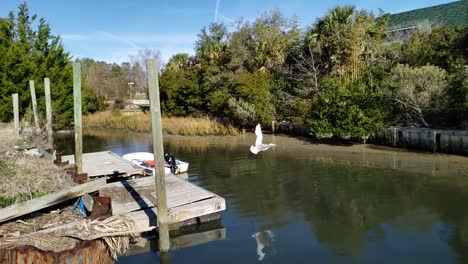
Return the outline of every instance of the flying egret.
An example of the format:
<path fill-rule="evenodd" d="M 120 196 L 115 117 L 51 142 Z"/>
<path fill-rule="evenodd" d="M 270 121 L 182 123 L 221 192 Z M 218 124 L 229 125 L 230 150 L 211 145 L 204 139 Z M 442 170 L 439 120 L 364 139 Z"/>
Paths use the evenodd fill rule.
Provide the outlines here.
<path fill-rule="evenodd" d="M 260 124 L 257 124 L 255 128 L 256 139 L 255 144 L 250 146 L 250 150 L 253 154 L 257 154 L 261 151 L 264 151 L 268 149 L 273 146 L 275 146 L 277 145 L 272 143 L 268 144 L 264 144 L 262 143 L 263 137 Z"/>

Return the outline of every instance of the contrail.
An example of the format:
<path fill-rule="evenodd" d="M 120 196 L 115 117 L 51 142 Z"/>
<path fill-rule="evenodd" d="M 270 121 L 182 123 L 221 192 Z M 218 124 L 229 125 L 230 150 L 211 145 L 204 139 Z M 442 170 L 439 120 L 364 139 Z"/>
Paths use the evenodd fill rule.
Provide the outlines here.
<path fill-rule="evenodd" d="M 215 13 L 214 22 L 217 23 L 218 13 L 219 6 L 220 4 L 220 0 L 217 0 L 216 2 Z"/>

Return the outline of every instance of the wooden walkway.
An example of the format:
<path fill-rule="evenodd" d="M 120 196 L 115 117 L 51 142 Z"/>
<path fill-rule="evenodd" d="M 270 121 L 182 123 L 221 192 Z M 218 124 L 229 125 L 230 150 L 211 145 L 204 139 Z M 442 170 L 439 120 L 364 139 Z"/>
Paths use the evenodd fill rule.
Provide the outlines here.
<path fill-rule="evenodd" d="M 137 166 L 114 153 L 110 151 L 101 151 L 103 152 L 83 153 L 83 172 L 87 174 L 89 178 L 108 176 L 128 176 L 139 175 L 144 174 L 144 169 Z M 69 161 L 70 164 L 74 164 L 74 155 L 69 155 L 61 157 L 63 162 Z"/>

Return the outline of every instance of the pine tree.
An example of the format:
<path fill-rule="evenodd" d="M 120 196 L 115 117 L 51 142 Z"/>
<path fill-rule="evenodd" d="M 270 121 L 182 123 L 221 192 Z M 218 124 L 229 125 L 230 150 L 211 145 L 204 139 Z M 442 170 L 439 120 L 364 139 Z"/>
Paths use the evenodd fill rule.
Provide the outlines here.
<path fill-rule="evenodd" d="M 49 77 L 51 81 L 51 88 L 53 115 L 55 128 L 69 126 L 73 116 L 72 75 L 69 53 L 64 50 L 60 37 L 52 34 L 49 24 L 42 18 L 37 21 L 37 15 L 30 15 L 26 2 L 19 5 L 17 14 L 10 12 L 8 18 L 0 18 L 0 65 L 0 121 L 8 121 L 12 119 L 12 103 L 11 94 L 18 93 L 20 100 L 20 115 L 24 114 L 31 104 L 30 97 L 29 80 L 35 80 L 36 94 L 38 102 L 38 108 L 40 112 L 45 112 L 45 102 L 43 81 L 45 77 Z"/>

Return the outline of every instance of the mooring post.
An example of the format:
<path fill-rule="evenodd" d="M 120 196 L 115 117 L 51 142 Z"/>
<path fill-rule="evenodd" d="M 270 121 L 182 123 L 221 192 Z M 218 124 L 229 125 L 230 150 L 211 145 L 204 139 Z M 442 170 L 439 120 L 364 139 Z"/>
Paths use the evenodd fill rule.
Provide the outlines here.
<path fill-rule="evenodd" d="M 160 255 L 160 263 L 163 264 L 169 264 L 171 263 L 170 259 L 171 257 L 170 252 L 161 252 Z"/>
<path fill-rule="evenodd" d="M 45 99 L 46 107 L 46 126 L 48 138 L 48 142 L 51 148 L 53 148 L 53 139 L 52 120 L 52 111 L 51 100 L 50 83 L 50 79 L 48 78 L 44 78 Z"/>
<path fill-rule="evenodd" d="M 431 134 L 432 150 L 433 153 L 437 152 L 437 130 L 435 129 L 433 129 Z"/>
<path fill-rule="evenodd" d="M 34 119 L 35 128 L 39 128 L 39 123 L 37 109 L 37 105 L 35 89 L 34 82 L 35 81 L 31 80 L 29 82 L 30 85 L 31 97 L 33 111 Z"/>
<path fill-rule="evenodd" d="M 12 96 L 13 104 L 14 124 L 14 127 L 17 134 L 19 134 L 20 129 L 19 126 L 19 102 L 18 93 L 14 93 Z"/>
<path fill-rule="evenodd" d="M 159 239 L 160 237 L 159 246 L 161 252 L 168 252 L 170 247 L 169 238 L 168 215 L 165 181 L 164 158 L 162 131 L 161 111 L 160 102 L 158 76 L 155 59 L 148 59 L 147 62 L 148 85 L 149 91 L 150 108 L 151 116 L 151 132 L 152 136 L 154 160 L 155 162 L 154 171 L 156 191 L 157 201 L 157 215 L 159 230 Z"/>
<path fill-rule="evenodd" d="M 73 62 L 73 83 L 74 105 L 74 123 L 75 145 L 75 164 L 77 167 L 77 173 L 82 173 L 82 113 L 81 88 L 81 70 L 79 62 Z"/>

